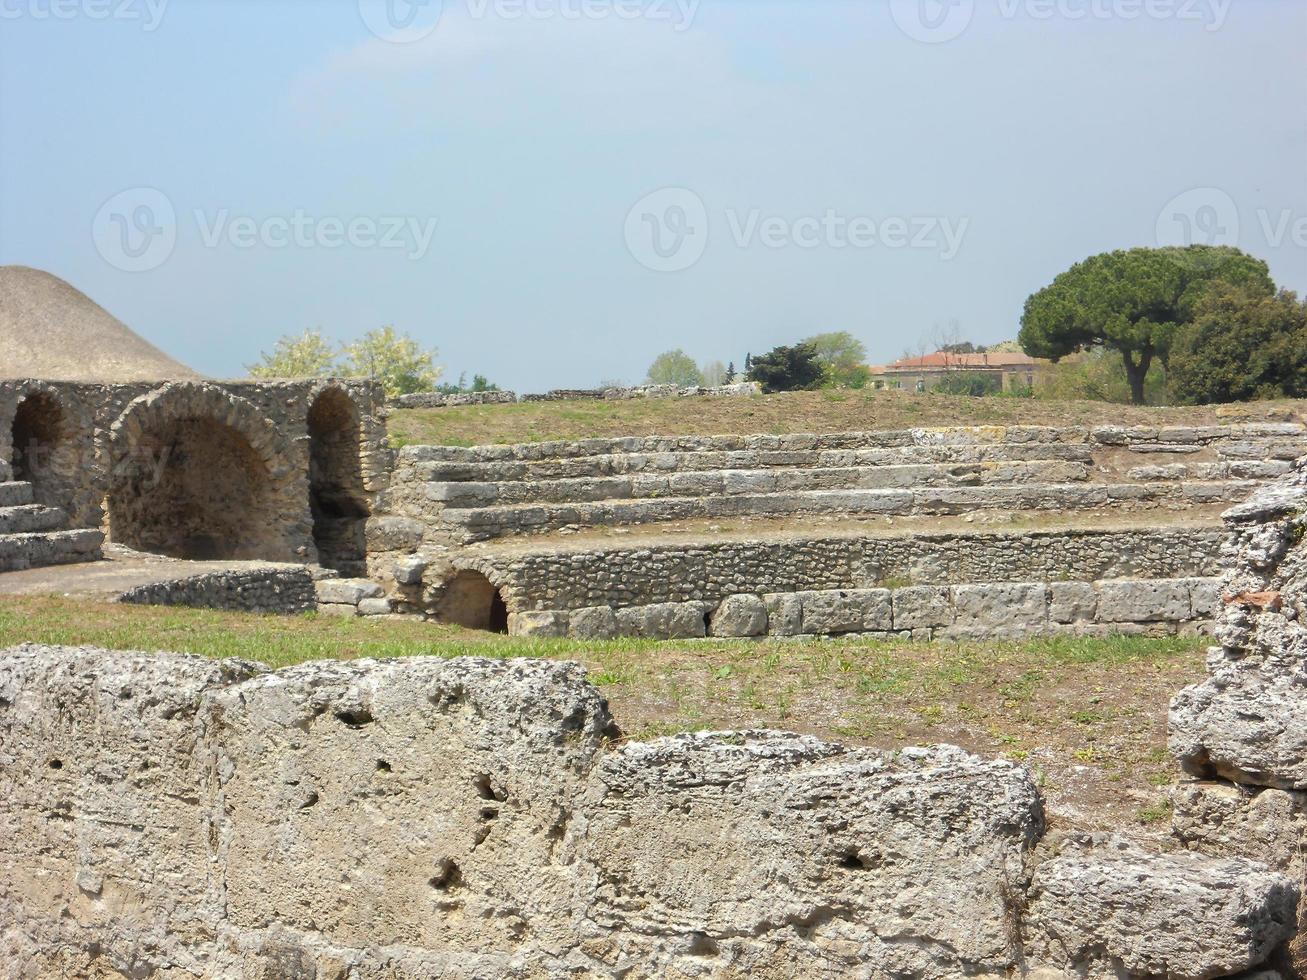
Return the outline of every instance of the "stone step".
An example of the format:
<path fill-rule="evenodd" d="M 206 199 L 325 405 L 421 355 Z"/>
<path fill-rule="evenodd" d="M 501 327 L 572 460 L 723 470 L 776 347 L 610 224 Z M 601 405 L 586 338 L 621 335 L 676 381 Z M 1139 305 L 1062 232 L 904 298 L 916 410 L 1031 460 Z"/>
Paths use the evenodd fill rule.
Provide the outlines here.
<path fill-rule="evenodd" d="M 424 484 L 412 492 L 421 499 L 456 507 L 481 507 L 499 504 L 574 503 L 677 497 L 758 495 L 822 490 L 909 489 L 931 486 L 971 486 L 1087 482 L 1091 468 L 1080 462 L 1012 462 L 984 464 L 921 464 L 836 468 L 785 468 L 754 470 L 715 470 L 544 481 L 472 482 L 435 482 Z"/>
<path fill-rule="evenodd" d="M 660 475 L 709 471 L 820 468 L 878 467 L 895 465 L 978 464 L 1033 461 L 1091 463 L 1094 455 L 1088 446 L 1049 444 L 985 446 L 931 446 L 853 450 L 700 451 L 679 453 L 608 454 L 531 462 L 513 461 L 456 461 L 411 463 L 396 470 L 396 482 L 492 482 L 600 478 L 634 475 Z"/>
<path fill-rule="evenodd" d="M 470 508 L 445 507 L 438 520 L 465 542 L 515 535 L 545 533 L 570 526 L 617 526 L 681 520 L 802 515 L 833 515 L 855 517 L 964 514 L 976 511 L 1062 511 L 1184 509 L 1203 504 L 1232 503 L 1245 499 L 1257 484 L 1248 480 L 1180 483 L 1095 484 L 1091 483 L 864 490 L 819 490 L 778 493 L 595 501 L 569 504 L 523 504 Z"/>
<path fill-rule="evenodd" d="M 33 503 L 33 485 L 27 482 L 19 482 L 5 481 L 0 483 L 0 507 L 11 507 L 29 504 Z"/>
<path fill-rule="evenodd" d="M 0 534 L 18 534 L 51 531 L 61 529 L 66 526 L 67 518 L 63 511 L 37 504 L 25 504 L 21 505 L 0 507 Z"/>
<path fill-rule="evenodd" d="M 410 446 L 399 451 L 399 466 L 425 462 L 529 462 L 631 454 L 690 453 L 705 451 L 775 451 L 888 449 L 910 447 L 1075 445 L 1124 448 L 1147 453 L 1193 450 L 1232 442 L 1235 453 L 1248 452 L 1247 458 L 1268 458 L 1257 443 L 1268 443 L 1274 452 L 1307 454 L 1307 427 L 1297 423 L 1239 423 L 1219 426 L 1119 427 L 986 426 L 930 428 L 819 434 L 625 437 L 470 447 Z"/>
<path fill-rule="evenodd" d="M 53 565 L 93 561 L 101 558 L 101 548 L 104 538 L 102 532 L 97 529 L 77 529 L 39 533 L 0 534 L 0 572 Z"/>

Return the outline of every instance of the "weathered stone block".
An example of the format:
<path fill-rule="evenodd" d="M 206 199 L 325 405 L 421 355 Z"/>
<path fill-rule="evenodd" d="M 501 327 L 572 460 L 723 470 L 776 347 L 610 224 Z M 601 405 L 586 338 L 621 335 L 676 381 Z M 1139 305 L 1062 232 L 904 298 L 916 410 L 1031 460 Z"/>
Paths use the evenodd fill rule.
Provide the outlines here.
<path fill-rule="evenodd" d="M 368 598 L 360 600 L 357 608 L 360 616 L 382 616 L 389 615 L 392 611 L 391 601 L 386 598 Z"/>
<path fill-rule="evenodd" d="M 417 556 L 409 556 L 396 562 L 393 574 L 397 583 L 401 585 L 420 585 L 428 565 L 426 560 Z"/>
<path fill-rule="evenodd" d="M 1285 877 L 1244 859 L 1214 859 L 1192 854 L 1152 854 L 1125 840 L 1097 838 L 1067 844 L 1059 855 L 1041 864 L 1034 874 L 1026 926 L 1034 956 L 1076 975 L 1154 976 L 1203 978 L 1233 975 L 1262 964 L 1294 931 L 1297 888 Z"/>
<path fill-rule="evenodd" d="M 618 627 L 616 614 L 610 607 L 602 606 L 572 610 L 569 612 L 568 625 L 569 636 L 576 639 L 595 640 L 610 639 L 618 636 Z"/>
<path fill-rule="evenodd" d="M 384 595 L 384 590 L 379 584 L 366 579 L 326 579 L 316 583 L 317 596 L 320 603 L 329 603 L 357 605 L 364 599 L 379 598 Z"/>
<path fill-rule="evenodd" d="M 897 589 L 892 592 L 893 628 L 897 630 L 941 627 L 951 625 L 954 620 L 954 612 L 949 589 L 943 586 L 910 586 Z"/>
<path fill-rule="evenodd" d="M 709 625 L 710 635 L 722 637 L 753 637 L 765 635 L 768 627 L 768 613 L 764 601 L 756 595 L 742 594 L 729 596 L 721 602 L 711 615 Z"/>
<path fill-rule="evenodd" d="M 687 735 L 627 746 L 603 759 L 590 792 L 582 845 L 596 889 L 588 918 L 617 942 L 615 952 L 653 964 L 649 975 L 682 976 L 704 973 L 776 977 L 881 975 L 937 978 L 1008 971 L 1019 955 L 1013 931 L 1021 865 L 1042 824 L 1038 795 L 1026 772 L 1007 763 L 985 762 L 949 746 L 889 754 L 846 750 L 809 738 L 773 733 Z M 815 915 L 826 923 L 817 931 L 809 929 Z"/>
<path fill-rule="evenodd" d="M 699 603 L 664 603 L 620 609 L 616 611 L 616 626 L 618 635 L 657 639 L 683 639 L 704 637 L 706 633 L 705 613 Z"/>
<path fill-rule="evenodd" d="M 797 594 L 789 593 L 768 594 L 763 597 L 768 614 L 768 631 L 771 635 L 784 636 L 800 635 L 802 631 L 802 603 Z"/>
<path fill-rule="evenodd" d="M 1093 584 L 1084 582 L 1052 582 L 1050 586 L 1049 618 L 1053 623 L 1068 624 L 1079 622 L 1093 622 L 1098 615 L 1099 595 Z"/>
<path fill-rule="evenodd" d="M 565 611 L 523 611 L 509 615 L 509 631 L 510 635 L 541 638 L 559 638 L 568 636 L 569 614 Z"/>
<path fill-rule="evenodd" d="M 1185 580 L 1105 580 L 1095 583 L 1099 593 L 1099 619 L 1104 622 L 1123 623 L 1164 622 L 1182 622 L 1191 618 L 1192 612 L 1189 586 Z"/>
<path fill-rule="evenodd" d="M 892 601 L 889 589 L 805 592 L 798 594 L 802 603 L 802 634 L 837 635 L 843 633 L 892 629 Z"/>
<path fill-rule="evenodd" d="M 1013 628 L 1038 630 L 1047 623 L 1047 589 L 1043 583 L 990 583 L 952 586 L 951 592 L 956 615 L 955 626 L 964 630 L 971 629 L 1000 631 Z"/>

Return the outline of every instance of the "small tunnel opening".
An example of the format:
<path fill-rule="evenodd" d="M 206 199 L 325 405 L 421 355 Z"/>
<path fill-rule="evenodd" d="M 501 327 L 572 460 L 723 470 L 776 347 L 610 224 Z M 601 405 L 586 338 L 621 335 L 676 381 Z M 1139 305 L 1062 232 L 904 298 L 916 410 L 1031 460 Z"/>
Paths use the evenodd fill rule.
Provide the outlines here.
<path fill-rule="evenodd" d="M 177 418 L 142 434 L 129 460 L 120 468 L 108 502 L 113 539 L 137 550 L 190 560 L 264 559 L 276 534 L 273 491 L 267 466 L 240 431 L 213 417 Z"/>
<path fill-rule="evenodd" d="M 508 607 L 500 592 L 486 576 L 477 571 L 465 570 L 457 573 L 446 586 L 444 597 L 438 605 L 437 614 L 441 621 L 468 628 L 498 633 L 508 633 Z"/>
<path fill-rule="evenodd" d="M 27 396 L 17 406 L 12 428 L 12 467 L 14 480 L 32 483 L 39 496 L 51 472 L 53 454 L 64 438 L 64 413 L 57 399 L 48 393 L 38 392 Z"/>
<path fill-rule="evenodd" d="M 345 392 L 337 388 L 328 388 L 317 397 L 310 408 L 307 419 L 310 442 L 309 488 L 314 540 L 321 566 L 349 575 L 366 575 L 366 551 L 365 528 L 369 512 L 361 465 L 359 410 Z"/>

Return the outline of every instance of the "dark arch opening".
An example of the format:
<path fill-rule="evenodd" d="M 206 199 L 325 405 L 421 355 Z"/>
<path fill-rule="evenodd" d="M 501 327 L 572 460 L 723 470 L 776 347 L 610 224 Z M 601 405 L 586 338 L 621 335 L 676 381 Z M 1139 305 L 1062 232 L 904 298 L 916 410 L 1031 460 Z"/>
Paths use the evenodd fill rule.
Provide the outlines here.
<path fill-rule="evenodd" d="M 171 419 L 143 433 L 129 455 L 117 465 L 109 500 L 112 539 L 137 550 L 191 560 L 265 559 L 278 545 L 273 490 L 266 464 L 240 431 L 212 417 Z"/>
<path fill-rule="evenodd" d="M 437 616 L 441 621 L 473 629 L 499 633 L 508 633 L 508 609 L 502 595 L 484 574 L 470 570 L 459 571 L 447 584 L 444 596 L 437 608 Z"/>
<path fill-rule="evenodd" d="M 14 481 L 32 483 L 37 500 L 44 503 L 48 502 L 51 478 L 54 474 L 54 455 L 65 437 L 64 413 L 58 401 L 52 394 L 37 392 L 24 397 L 17 406 L 12 428 L 12 468 Z"/>
<path fill-rule="evenodd" d="M 366 551 L 365 530 L 369 509 L 363 482 L 360 454 L 360 417 L 354 402 L 340 389 L 328 388 L 317 397 L 310 408 L 307 419 L 310 442 L 309 488 L 314 540 L 321 565 L 348 575 L 366 575 Z"/>

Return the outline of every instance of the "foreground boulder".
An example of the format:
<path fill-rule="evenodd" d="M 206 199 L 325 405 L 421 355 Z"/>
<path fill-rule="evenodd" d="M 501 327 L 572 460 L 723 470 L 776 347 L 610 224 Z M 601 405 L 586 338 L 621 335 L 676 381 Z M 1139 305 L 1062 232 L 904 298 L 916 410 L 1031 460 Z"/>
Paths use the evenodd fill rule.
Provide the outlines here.
<path fill-rule="evenodd" d="M 422 978 L 739 977 L 773 980 L 807 977 L 926 978 L 1080 975 L 1083 968 L 1116 967 L 1118 976 L 1216 976 L 1257 965 L 1282 938 L 1297 894 L 1288 881 L 1246 861 L 1066 852 L 1039 865 L 1044 810 L 1026 770 L 946 746 L 878 753 L 779 732 L 706 733 L 622 745 L 605 703 L 576 665 L 543 661 L 421 658 L 305 664 L 275 672 L 244 662 L 34 646 L 0 653 L 0 977 L 418 980 Z"/>
<path fill-rule="evenodd" d="M 1261 964 L 1294 933 L 1297 892 L 1287 879 L 1253 862 L 1238 858 L 1215 862 L 1192 854 L 1154 855 L 1122 839 L 1094 838 L 1067 843 L 1058 855 L 1042 864 L 1034 876 L 1028 922 L 1035 958 L 1062 969 L 1065 975 L 1091 977 L 1152 976 L 1186 980 L 1231 976 Z"/>

